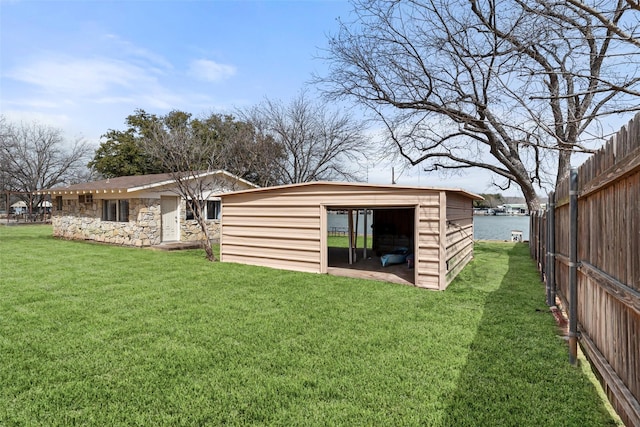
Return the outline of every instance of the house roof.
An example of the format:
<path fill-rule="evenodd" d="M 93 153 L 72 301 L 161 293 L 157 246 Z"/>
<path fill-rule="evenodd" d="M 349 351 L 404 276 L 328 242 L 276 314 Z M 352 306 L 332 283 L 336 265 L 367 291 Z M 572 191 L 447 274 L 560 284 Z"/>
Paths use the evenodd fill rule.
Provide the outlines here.
<path fill-rule="evenodd" d="M 409 190 L 440 191 L 454 192 L 465 196 L 475 200 L 483 200 L 483 196 L 460 189 L 456 189 L 436 187 L 408 186 L 386 184 L 374 184 L 368 183 L 346 182 L 319 181 L 300 183 L 269 187 L 263 187 L 226 193 L 220 196 L 232 196 L 237 194 L 260 193 L 264 193 L 272 191 L 292 189 L 308 187 L 323 186 L 321 185 L 345 188 L 372 188 L 390 190 L 396 190 L 400 189 Z"/>
<path fill-rule="evenodd" d="M 118 177 L 84 183 L 75 184 L 66 186 L 40 190 L 36 194 L 48 194 L 52 195 L 69 194 L 100 193 L 127 193 L 155 188 L 169 185 L 176 182 L 172 173 L 163 173 L 161 174 L 154 174 Z M 239 182 L 252 187 L 257 187 L 256 185 L 244 179 L 223 170 L 217 170 L 215 171 L 194 172 L 188 179 L 195 179 L 218 175 L 225 177 L 233 181 Z"/>

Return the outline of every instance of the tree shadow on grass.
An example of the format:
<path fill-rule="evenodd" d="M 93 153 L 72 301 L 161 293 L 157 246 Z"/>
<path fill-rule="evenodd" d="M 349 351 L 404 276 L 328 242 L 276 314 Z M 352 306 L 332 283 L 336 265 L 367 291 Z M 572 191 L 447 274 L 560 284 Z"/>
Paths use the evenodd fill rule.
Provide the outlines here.
<path fill-rule="evenodd" d="M 467 362 L 460 373 L 455 390 L 445 401 L 446 409 L 442 426 L 591 426 L 616 425 L 607 413 L 593 386 L 580 370 L 569 365 L 566 343 L 558 336 L 554 320 L 544 302 L 544 289 L 525 245 L 515 245 L 509 252 L 508 270 L 497 289 L 488 295 L 481 320 L 474 338 L 470 346 Z"/>

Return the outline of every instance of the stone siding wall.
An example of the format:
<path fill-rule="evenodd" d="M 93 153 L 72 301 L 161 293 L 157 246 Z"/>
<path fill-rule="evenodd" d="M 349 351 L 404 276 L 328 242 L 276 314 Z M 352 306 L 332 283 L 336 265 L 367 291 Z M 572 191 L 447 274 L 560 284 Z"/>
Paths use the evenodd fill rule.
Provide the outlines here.
<path fill-rule="evenodd" d="M 188 242 L 200 241 L 204 237 L 199 224 L 194 220 L 181 220 L 181 241 Z M 214 241 L 219 243 L 220 229 L 220 220 L 207 220 L 210 238 Z"/>
<path fill-rule="evenodd" d="M 183 199 L 181 203 L 180 238 L 181 242 L 197 242 L 203 240 L 204 237 L 199 224 L 196 220 L 186 220 L 186 203 Z M 218 242 L 220 234 L 220 220 L 207 220 L 209 234 L 212 240 Z"/>
<path fill-rule="evenodd" d="M 139 198 L 129 199 L 129 222 L 102 221 L 102 199 L 95 199 L 91 204 L 82 204 L 77 200 L 64 200 L 62 211 L 53 210 L 52 214 L 53 236 L 73 240 L 90 240 L 112 244 L 142 247 L 146 246 L 157 245 L 161 243 L 161 210 L 160 199 L 153 198 L 137 199 Z M 180 227 L 181 242 L 193 242 L 202 240 L 202 233 L 198 224 L 195 220 L 184 220 L 184 202 L 182 202 Z M 220 221 L 216 220 L 208 220 L 210 236 L 215 240 L 219 242 L 220 228 Z"/>
<path fill-rule="evenodd" d="M 75 200 L 63 200 L 63 211 L 54 211 L 52 217 L 53 232 L 54 236 L 74 240 L 92 240 L 106 243 L 141 247 L 159 244 L 161 240 L 161 215 L 159 199 L 129 199 L 129 222 L 102 221 L 102 200 L 96 199 L 90 204 L 82 204 Z"/>

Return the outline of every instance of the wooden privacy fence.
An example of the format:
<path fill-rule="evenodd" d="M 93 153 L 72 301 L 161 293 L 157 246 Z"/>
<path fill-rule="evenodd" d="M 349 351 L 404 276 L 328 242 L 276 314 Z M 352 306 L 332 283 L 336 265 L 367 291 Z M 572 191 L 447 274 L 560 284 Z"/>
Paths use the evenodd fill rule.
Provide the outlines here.
<path fill-rule="evenodd" d="M 640 114 L 578 169 L 574 169 L 568 179 L 558 184 L 555 192 L 550 194 L 547 210 L 531 214 L 530 251 L 537 262 L 546 285 L 548 305 L 555 305 L 559 301 L 569 318 L 570 361 L 575 363 L 578 342 L 596 370 L 610 401 L 626 425 L 640 427 Z"/>

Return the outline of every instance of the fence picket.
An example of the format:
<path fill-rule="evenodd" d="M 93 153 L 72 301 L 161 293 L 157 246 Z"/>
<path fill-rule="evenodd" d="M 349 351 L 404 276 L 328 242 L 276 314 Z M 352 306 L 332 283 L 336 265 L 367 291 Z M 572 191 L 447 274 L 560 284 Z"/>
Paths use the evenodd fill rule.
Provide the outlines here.
<path fill-rule="evenodd" d="M 578 254 L 576 314 L 581 346 L 598 371 L 605 390 L 613 406 L 627 425 L 640 425 L 640 281 L 640 114 L 638 114 L 578 169 L 578 205 L 577 236 Z M 531 212 L 530 252 L 541 270 L 555 270 L 554 277 L 546 286 L 554 286 L 557 298 L 567 313 L 573 308 L 569 306 L 570 247 L 569 230 L 571 229 L 569 179 L 558 182 L 555 191 L 554 221 L 547 221 L 547 212 Z M 546 249 L 551 234 L 555 239 L 553 253 L 547 256 Z M 548 224 L 555 225 L 551 230 L 540 230 Z M 545 280 L 549 281 L 549 275 L 545 275 Z"/>

